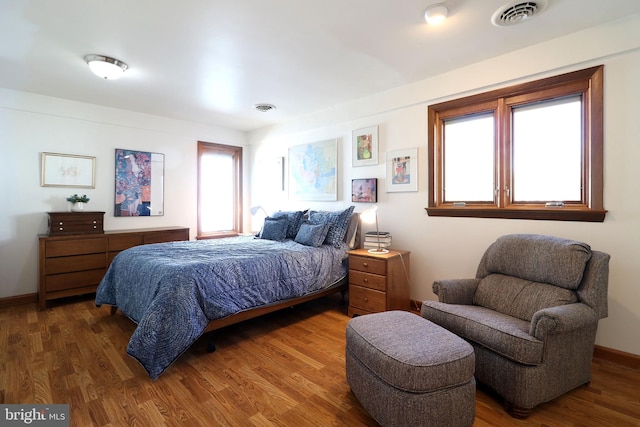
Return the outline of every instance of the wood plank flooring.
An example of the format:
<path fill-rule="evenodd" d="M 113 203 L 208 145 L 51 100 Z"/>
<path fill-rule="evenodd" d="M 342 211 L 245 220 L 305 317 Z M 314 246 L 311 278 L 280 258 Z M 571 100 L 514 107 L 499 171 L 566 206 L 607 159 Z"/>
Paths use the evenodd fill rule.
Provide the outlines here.
<path fill-rule="evenodd" d="M 351 393 L 345 379 L 345 330 L 348 319 L 345 306 L 339 304 L 340 296 L 336 295 L 222 329 L 214 333 L 217 350 L 213 353 L 206 353 L 206 339 L 201 339 L 185 353 L 156 381 L 150 380 L 142 367 L 124 351 L 135 325 L 120 313 L 110 316 L 108 307 L 96 308 L 91 297 L 74 298 L 52 303 L 47 311 L 37 311 L 36 303 L 0 308 L 0 403 L 69 403 L 71 408 L 71 425 L 76 426 L 322 426 L 376 426 Z M 527 420 L 512 419 L 502 408 L 499 398 L 480 386 L 477 393 L 475 426 L 640 426 L 640 372 L 606 361 L 594 359 L 592 382 L 536 409 Z"/>

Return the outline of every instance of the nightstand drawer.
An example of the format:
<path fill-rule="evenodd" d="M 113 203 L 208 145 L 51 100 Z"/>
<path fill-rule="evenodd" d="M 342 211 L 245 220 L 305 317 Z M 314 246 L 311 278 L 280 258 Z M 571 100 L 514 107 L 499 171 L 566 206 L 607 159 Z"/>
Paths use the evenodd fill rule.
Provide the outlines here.
<path fill-rule="evenodd" d="M 386 310 L 386 294 L 383 292 L 363 287 L 352 285 L 349 286 L 349 304 L 351 306 L 365 310 L 369 312 L 380 312 Z"/>
<path fill-rule="evenodd" d="M 386 275 L 387 267 L 386 269 L 387 262 L 383 259 L 376 259 L 368 257 L 364 257 L 355 255 L 349 255 L 349 267 L 351 270 L 355 270 L 381 275 Z"/>
<path fill-rule="evenodd" d="M 383 291 L 387 290 L 386 289 L 386 276 L 377 275 L 355 270 L 349 270 L 349 283 L 351 284 Z"/>

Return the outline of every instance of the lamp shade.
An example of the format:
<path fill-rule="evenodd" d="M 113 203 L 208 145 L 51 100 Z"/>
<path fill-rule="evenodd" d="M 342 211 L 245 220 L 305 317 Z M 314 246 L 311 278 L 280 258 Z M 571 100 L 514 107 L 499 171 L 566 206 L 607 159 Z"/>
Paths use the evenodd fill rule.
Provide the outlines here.
<path fill-rule="evenodd" d="M 107 56 L 91 54 L 86 56 L 84 58 L 92 72 L 98 76 L 105 79 L 116 79 L 122 76 L 124 72 L 128 69 L 128 65 L 121 61 Z"/>
<path fill-rule="evenodd" d="M 370 208 L 364 211 L 359 215 L 362 221 L 368 224 L 375 224 L 376 230 L 376 237 L 378 245 L 377 249 L 369 249 L 368 252 L 375 254 L 385 254 L 389 252 L 388 250 L 381 247 L 380 235 L 379 233 L 377 211 L 377 206 L 375 205 Z"/>

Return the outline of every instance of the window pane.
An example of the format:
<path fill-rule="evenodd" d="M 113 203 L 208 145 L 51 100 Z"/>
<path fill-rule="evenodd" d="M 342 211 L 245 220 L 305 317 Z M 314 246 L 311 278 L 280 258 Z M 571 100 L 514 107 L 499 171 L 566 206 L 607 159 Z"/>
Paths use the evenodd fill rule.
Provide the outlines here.
<path fill-rule="evenodd" d="M 216 153 L 205 153 L 201 156 L 200 179 L 201 232 L 229 231 L 234 229 L 234 167 L 233 156 L 228 154 Z"/>
<path fill-rule="evenodd" d="M 458 119 L 446 120 L 444 124 L 444 140 L 443 144 L 444 156 L 444 202 L 462 201 L 469 202 L 493 202 L 494 178 L 494 121 L 492 112 Z"/>
<path fill-rule="evenodd" d="M 582 133 L 581 96 L 573 96 L 568 98 L 512 108 L 513 120 L 513 198 L 514 202 L 581 201 L 581 151 Z"/>

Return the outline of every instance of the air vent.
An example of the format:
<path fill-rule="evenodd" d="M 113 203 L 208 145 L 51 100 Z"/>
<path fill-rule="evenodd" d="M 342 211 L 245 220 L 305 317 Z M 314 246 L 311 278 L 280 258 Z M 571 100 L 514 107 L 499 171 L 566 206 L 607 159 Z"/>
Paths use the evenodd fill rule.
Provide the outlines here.
<path fill-rule="evenodd" d="M 276 109 L 276 108 L 274 105 L 270 104 L 257 104 L 253 107 L 257 110 L 261 112 L 267 112 Z"/>
<path fill-rule="evenodd" d="M 491 20 L 493 25 L 502 27 L 515 25 L 525 21 L 540 13 L 546 6 L 546 1 L 542 0 L 535 1 L 521 1 L 511 2 L 502 6 L 492 15 Z"/>

